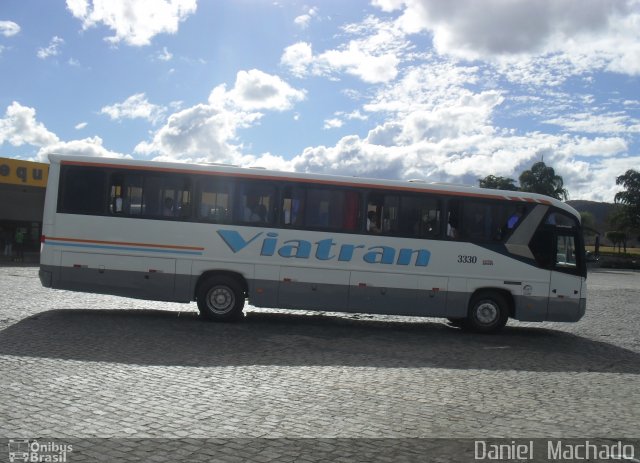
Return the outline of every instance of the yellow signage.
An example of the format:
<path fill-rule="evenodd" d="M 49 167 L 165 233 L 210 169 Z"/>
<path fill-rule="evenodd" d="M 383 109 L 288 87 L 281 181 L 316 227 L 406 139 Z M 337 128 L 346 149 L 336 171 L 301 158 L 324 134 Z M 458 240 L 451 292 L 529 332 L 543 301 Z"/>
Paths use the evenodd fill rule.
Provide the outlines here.
<path fill-rule="evenodd" d="M 33 162 L 21 160 L 5 158 L 0 158 L 0 183 L 9 184 L 40 187 L 46 187 L 49 168 L 49 164 Z"/>

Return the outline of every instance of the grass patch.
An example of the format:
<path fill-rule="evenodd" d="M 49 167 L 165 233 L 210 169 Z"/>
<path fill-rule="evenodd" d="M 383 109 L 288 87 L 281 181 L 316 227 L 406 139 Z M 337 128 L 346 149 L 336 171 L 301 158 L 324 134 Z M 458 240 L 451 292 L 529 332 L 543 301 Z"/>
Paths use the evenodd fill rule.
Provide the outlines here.
<path fill-rule="evenodd" d="M 640 257 L 640 248 L 635 248 L 627 247 L 626 255 L 623 251 L 619 253 L 617 246 L 615 249 L 611 246 L 600 246 L 600 255 L 624 255 L 638 257 Z M 595 252 L 595 247 L 592 245 L 585 246 L 586 250 L 591 252 Z"/>

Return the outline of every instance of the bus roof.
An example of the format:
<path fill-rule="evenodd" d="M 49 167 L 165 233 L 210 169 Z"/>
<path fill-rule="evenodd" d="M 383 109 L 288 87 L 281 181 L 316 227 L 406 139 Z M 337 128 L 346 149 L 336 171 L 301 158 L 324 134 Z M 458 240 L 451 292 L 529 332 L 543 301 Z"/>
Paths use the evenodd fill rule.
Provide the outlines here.
<path fill-rule="evenodd" d="M 53 154 L 49 154 L 49 159 L 52 164 L 77 165 L 135 169 L 162 172 L 190 174 L 204 174 L 281 181 L 294 181 L 327 185 L 344 186 L 378 189 L 389 189 L 410 192 L 421 192 L 481 199 L 499 199 L 523 203 L 553 205 L 575 216 L 579 219 L 580 215 L 575 209 L 563 202 L 551 197 L 540 194 L 516 191 L 485 189 L 473 186 L 412 180 L 407 181 L 374 179 L 372 178 L 278 171 L 262 168 L 240 167 L 226 164 L 204 163 L 195 164 L 175 162 L 166 162 L 129 159 Z"/>

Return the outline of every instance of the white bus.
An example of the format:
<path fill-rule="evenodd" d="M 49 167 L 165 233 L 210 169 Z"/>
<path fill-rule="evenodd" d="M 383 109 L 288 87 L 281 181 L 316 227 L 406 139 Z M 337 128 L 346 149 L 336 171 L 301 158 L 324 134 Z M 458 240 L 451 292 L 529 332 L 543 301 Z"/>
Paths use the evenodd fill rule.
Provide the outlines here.
<path fill-rule="evenodd" d="M 45 287 L 164 301 L 196 302 L 203 317 L 226 322 L 240 318 L 246 299 L 254 306 L 447 318 L 454 324 L 480 332 L 498 331 L 511 318 L 527 321 L 577 321 L 584 315 L 586 303 L 586 269 L 579 213 L 562 202 L 542 195 L 459 186 L 279 172 L 218 165 L 195 165 L 70 156 L 51 155 L 45 205 L 39 279 Z"/>

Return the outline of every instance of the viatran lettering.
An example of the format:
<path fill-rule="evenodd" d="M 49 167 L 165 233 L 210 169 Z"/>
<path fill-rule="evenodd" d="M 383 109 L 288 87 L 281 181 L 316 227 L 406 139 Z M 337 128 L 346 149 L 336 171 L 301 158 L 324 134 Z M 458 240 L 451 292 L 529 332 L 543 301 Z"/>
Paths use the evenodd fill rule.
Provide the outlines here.
<path fill-rule="evenodd" d="M 424 267 L 428 265 L 431 253 L 427 249 L 396 248 L 388 246 L 367 246 L 363 244 L 338 244 L 332 237 L 313 242 L 301 239 L 291 239 L 281 242 L 277 232 L 259 232 L 248 238 L 243 237 L 240 233 L 234 230 L 217 230 L 218 234 L 233 253 L 238 253 L 248 248 L 252 247 L 260 250 L 260 256 L 269 257 L 277 255 L 284 258 L 313 259 L 324 261 L 336 260 L 340 262 L 349 262 L 358 258 L 369 264 L 381 264 L 407 266 L 413 262 L 415 266 Z"/>

